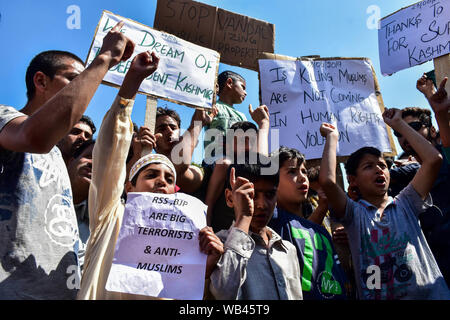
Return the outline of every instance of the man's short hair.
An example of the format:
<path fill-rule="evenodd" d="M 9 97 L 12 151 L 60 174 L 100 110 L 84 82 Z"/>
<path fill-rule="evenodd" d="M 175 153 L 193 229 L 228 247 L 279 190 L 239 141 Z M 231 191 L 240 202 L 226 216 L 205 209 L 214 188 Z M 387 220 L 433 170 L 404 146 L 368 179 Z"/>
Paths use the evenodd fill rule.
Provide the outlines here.
<path fill-rule="evenodd" d="M 402 109 L 402 118 L 409 116 L 415 117 L 419 119 L 419 121 L 421 121 L 424 126 L 429 128 L 432 126 L 431 115 L 431 111 L 427 109 L 423 109 L 418 107 L 410 107 Z"/>
<path fill-rule="evenodd" d="M 279 183 L 279 173 L 278 169 L 274 174 L 262 174 L 262 168 L 270 168 L 272 159 L 263 155 L 259 153 L 246 155 L 244 163 L 239 163 L 233 162 L 233 164 L 229 167 L 226 180 L 226 184 L 227 188 L 231 189 L 230 178 L 229 179 L 231 168 L 235 168 L 235 177 L 242 177 L 247 179 L 252 182 L 259 180 L 263 180 L 270 181 L 273 185 L 277 187 Z M 252 163 L 254 159 L 256 159 L 256 163 Z"/>
<path fill-rule="evenodd" d="M 273 158 L 274 157 L 278 157 L 279 164 L 279 168 L 283 167 L 284 162 L 288 160 L 293 160 L 297 159 L 298 161 L 298 165 L 300 165 L 304 162 L 306 163 L 305 157 L 301 152 L 296 149 L 283 146 L 281 146 L 277 151 L 272 153 Z"/>
<path fill-rule="evenodd" d="M 91 140 L 84 141 L 73 153 L 72 157 L 75 159 L 79 157 L 84 151 L 86 149 L 90 146 L 94 144 L 95 144 L 96 140 L 94 139 L 89 139 Z"/>
<path fill-rule="evenodd" d="M 86 124 L 91 128 L 92 134 L 93 135 L 96 131 L 96 127 L 94 123 L 90 117 L 86 115 L 82 115 L 81 120 L 80 118 L 79 122 L 82 122 Z"/>
<path fill-rule="evenodd" d="M 27 96 L 28 100 L 34 99 L 35 91 L 35 87 L 33 79 L 35 74 L 39 71 L 43 72 L 44 74 L 53 79 L 57 71 L 61 69 L 64 65 L 64 59 L 70 58 L 75 60 L 79 62 L 84 66 L 84 63 L 79 57 L 72 53 L 65 51 L 53 50 L 42 52 L 35 56 L 31 61 L 27 69 L 26 73 L 26 77 Z"/>
<path fill-rule="evenodd" d="M 382 157 L 382 155 L 381 151 L 376 148 L 372 147 L 364 147 L 357 150 L 350 155 L 345 165 L 346 174 L 355 176 L 356 174 L 357 169 L 363 157 L 367 154 L 369 154 L 378 157 Z"/>
<path fill-rule="evenodd" d="M 245 79 L 239 74 L 235 72 L 228 70 L 226 71 L 224 71 L 218 75 L 217 83 L 218 83 L 219 90 L 218 94 L 220 95 L 221 92 L 228 78 L 232 78 L 234 84 L 237 81 L 245 82 Z"/>
<path fill-rule="evenodd" d="M 174 119 L 177 123 L 179 128 L 181 128 L 181 120 L 179 114 L 174 110 L 170 109 L 166 107 L 158 107 L 157 110 L 156 115 L 156 119 L 161 116 L 168 116 Z"/>

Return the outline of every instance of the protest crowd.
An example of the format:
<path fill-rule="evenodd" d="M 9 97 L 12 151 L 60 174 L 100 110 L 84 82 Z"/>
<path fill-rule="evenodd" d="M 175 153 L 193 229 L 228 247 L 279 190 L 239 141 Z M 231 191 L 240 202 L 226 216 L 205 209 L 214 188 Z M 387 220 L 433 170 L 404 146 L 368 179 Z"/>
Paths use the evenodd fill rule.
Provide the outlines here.
<path fill-rule="evenodd" d="M 411 82 L 412 89 L 423 93 L 431 109 L 415 107 L 385 109 L 381 118 L 393 131 L 403 151 L 395 161 L 373 146 L 362 147 L 346 158 L 345 167 L 348 188 L 339 180 L 337 150 L 340 134 L 333 123 L 322 122 L 319 133 L 324 140 L 321 159 L 311 165 L 299 150 L 282 145 L 269 153 L 270 115 L 266 105 L 248 107 L 252 119 L 248 119 L 240 109 L 246 98 L 246 80 L 236 72 L 224 71 L 217 76 L 217 99 L 211 109 L 196 109 L 188 128 L 182 135 L 180 117 L 175 109 L 157 107 L 154 130 L 144 126 L 139 127 L 131 121 L 134 100 L 142 82 L 156 71 L 165 57 L 153 51 L 140 52 L 133 58 L 118 92 L 101 124 L 95 124 L 84 112 L 109 69 L 131 58 L 136 44 L 120 31 L 124 22 L 119 22 L 106 35 L 95 59 L 86 67 L 82 60 L 70 52 L 53 50 L 38 53 L 29 64 L 26 75 L 28 103 L 21 109 L 0 104 L 0 198 L 2 203 L 0 219 L 0 300 L 44 300 L 165 299 L 153 280 L 142 284 L 150 294 L 113 291 L 108 279 L 114 272 L 116 245 L 126 246 L 127 240 L 120 235 L 127 220 L 124 215 L 128 204 L 139 193 L 170 196 L 183 192 L 206 205 L 195 214 L 204 216 L 207 225 L 194 234 L 189 230 L 136 227 L 140 235 L 192 240 L 205 259 L 202 294 L 204 300 L 388 300 L 395 299 L 450 300 L 450 98 L 445 88 L 447 78 L 436 84 L 424 74 Z M 147 263 L 138 271 L 183 274 L 190 271 L 181 266 Z M 205 146 L 205 157 L 200 165 L 192 162 L 194 149 L 199 143 Z M 215 130 L 221 139 L 199 141 L 202 130 Z M 129 244 L 125 251 L 133 254 L 133 246 Z M 156 246 L 149 243 L 146 254 Z"/>

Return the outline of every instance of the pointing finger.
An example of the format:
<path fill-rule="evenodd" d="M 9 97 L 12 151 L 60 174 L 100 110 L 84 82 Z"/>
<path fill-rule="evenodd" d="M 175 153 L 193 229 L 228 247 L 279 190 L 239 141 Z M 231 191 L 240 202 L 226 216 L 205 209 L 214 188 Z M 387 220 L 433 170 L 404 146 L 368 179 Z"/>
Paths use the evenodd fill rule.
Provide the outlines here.
<path fill-rule="evenodd" d="M 230 171 L 230 183 L 232 190 L 234 189 L 236 181 L 235 174 L 235 169 L 233 166 Z"/>
<path fill-rule="evenodd" d="M 445 77 L 441 82 L 439 88 L 441 90 L 443 90 L 445 87 L 446 83 L 448 79 L 448 77 Z"/>

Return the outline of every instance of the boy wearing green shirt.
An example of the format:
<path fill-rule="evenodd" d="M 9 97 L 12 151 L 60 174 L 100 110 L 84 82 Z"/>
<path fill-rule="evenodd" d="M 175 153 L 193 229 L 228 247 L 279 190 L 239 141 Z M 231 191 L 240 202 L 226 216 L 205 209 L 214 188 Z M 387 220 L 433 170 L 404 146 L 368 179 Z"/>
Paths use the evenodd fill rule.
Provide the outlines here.
<path fill-rule="evenodd" d="M 215 105 L 218 113 L 210 124 L 206 126 L 206 130 L 213 129 L 219 130 L 224 137 L 227 131 L 234 123 L 242 121 L 247 121 L 246 116 L 241 112 L 236 110 L 232 105 L 242 103 L 247 95 L 246 90 L 246 83 L 244 78 L 240 75 L 232 71 L 224 71 L 218 75 L 218 91 L 219 99 Z M 205 139 L 204 141 L 205 155 L 211 154 L 211 156 L 220 155 L 219 150 L 223 151 L 222 145 L 222 141 L 217 141 L 214 139 Z M 209 153 L 205 151 L 210 144 L 210 148 L 215 147 L 215 150 Z"/>

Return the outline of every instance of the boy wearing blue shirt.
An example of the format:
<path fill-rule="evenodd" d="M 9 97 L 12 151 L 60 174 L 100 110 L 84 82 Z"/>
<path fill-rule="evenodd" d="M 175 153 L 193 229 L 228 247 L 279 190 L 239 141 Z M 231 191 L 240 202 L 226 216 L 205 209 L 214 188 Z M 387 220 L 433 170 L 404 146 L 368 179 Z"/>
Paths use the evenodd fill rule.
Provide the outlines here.
<path fill-rule="evenodd" d="M 277 206 L 273 216 L 269 223 L 270 227 L 284 239 L 292 243 L 296 248 L 301 271 L 303 298 L 307 300 L 315 300 L 346 299 L 345 283 L 347 279 L 341 266 L 330 235 L 324 227 L 305 218 L 305 213 L 311 206 L 307 200 L 309 182 L 304 157 L 298 150 L 285 147 L 281 147 L 276 154 L 279 162 L 280 181 L 277 192 Z M 328 208 L 323 210 L 318 206 L 310 216 L 321 216 L 314 220 L 321 221 Z"/>
<path fill-rule="evenodd" d="M 360 299 L 450 299 L 450 293 L 422 232 L 417 217 L 432 201 L 428 194 L 438 174 L 442 158 L 438 151 L 402 119 L 401 111 L 397 109 L 386 109 L 383 115 L 384 121 L 393 129 L 405 136 L 419 156 L 423 159 L 422 165 L 409 185 L 393 199 L 387 195 L 390 179 L 389 171 L 381 152 L 375 148 L 367 147 L 359 149 L 350 156 L 346 164 L 346 171 L 350 186 L 358 191 L 360 200 L 352 201 L 336 183 L 336 147 L 338 140 L 338 131 L 332 124 L 323 123 L 320 129 L 321 135 L 326 138 L 321 165 L 319 180 L 331 206 L 333 216 L 341 221 L 347 230 L 355 272 L 357 288 Z"/>

